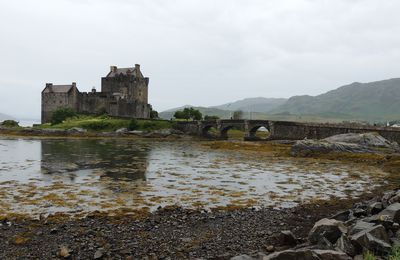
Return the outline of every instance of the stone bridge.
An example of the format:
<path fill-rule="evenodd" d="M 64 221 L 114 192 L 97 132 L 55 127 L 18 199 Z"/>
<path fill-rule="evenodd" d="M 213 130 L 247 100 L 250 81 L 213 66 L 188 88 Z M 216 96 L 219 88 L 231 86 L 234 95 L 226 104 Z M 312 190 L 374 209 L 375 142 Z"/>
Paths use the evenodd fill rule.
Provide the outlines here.
<path fill-rule="evenodd" d="M 368 126 L 352 124 L 331 124 L 305 123 L 282 121 L 258 120 L 211 120 L 209 121 L 199 121 L 177 122 L 176 128 L 186 133 L 211 138 L 224 139 L 228 138 L 228 131 L 233 128 L 244 131 L 245 135 L 245 140 L 261 140 L 255 136 L 257 131 L 260 127 L 265 127 L 270 133 L 268 140 L 298 140 L 306 138 L 311 139 L 322 139 L 337 134 L 354 133 L 377 132 L 390 141 L 395 141 L 400 143 L 400 128 Z M 211 135 L 210 131 L 212 128 L 216 130 L 217 135 Z"/>

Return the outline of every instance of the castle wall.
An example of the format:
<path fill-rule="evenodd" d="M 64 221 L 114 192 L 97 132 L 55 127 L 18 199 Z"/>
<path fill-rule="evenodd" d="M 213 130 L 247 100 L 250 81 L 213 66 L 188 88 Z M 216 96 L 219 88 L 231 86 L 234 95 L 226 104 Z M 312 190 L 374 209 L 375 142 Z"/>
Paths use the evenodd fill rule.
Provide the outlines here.
<path fill-rule="evenodd" d="M 136 101 L 142 103 L 148 103 L 148 88 L 149 78 L 137 78 L 133 76 L 120 75 L 115 77 L 103 77 L 101 83 L 102 81 L 102 87 L 101 92 L 109 93 L 113 94 L 116 93 L 120 93 L 122 97 L 130 101 Z"/>
<path fill-rule="evenodd" d="M 84 113 L 98 113 L 105 112 L 111 116 L 133 118 L 131 117 L 140 118 L 149 118 L 150 116 L 151 106 L 148 104 L 136 102 L 130 102 L 125 99 L 121 99 L 101 92 L 99 93 L 81 93 L 80 103 L 80 107 L 79 112 Z"/>
<path fill-rule="evenodd" d="M 54 111 L 61 108 L 69 108 L 76 112 L 80 111 L 79 110 L 79 93 L 77 89 L 73 88 L 70 92 L 66 93 L 50 92 L 42 92 L 42 108 L 41 119 L 42 123 L 46 123 L 51 121 L 51 118 Z"/>
<path fill-rule="evenodd" d="M 136 118 L 150 118 L 151 106 L 148 104 L 136 102 L 129 102 L 125 100 L 120 100 L 114 104 L 114 108 L 115 110 L 110 113 L 111 115 L 121 117 L 132 117 L 132 116 Z"/>
<path fill-rule="evenodd" d="M 105 112 L 109 113 L 109 106 L 110 102 L 113 98 L 105 93 L 80 93 L 79 110 L 80 113 L 100 113 Z"/>

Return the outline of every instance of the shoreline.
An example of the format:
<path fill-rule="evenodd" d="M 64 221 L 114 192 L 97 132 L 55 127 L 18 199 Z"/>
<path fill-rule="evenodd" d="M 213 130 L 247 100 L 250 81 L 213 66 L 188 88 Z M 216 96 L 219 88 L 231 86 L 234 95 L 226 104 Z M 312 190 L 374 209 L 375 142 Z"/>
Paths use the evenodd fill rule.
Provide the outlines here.
<path fill-rule="evenodd" d="M 354 203 L 369 200 L 377 194 L 368 193 L 357 199 L 335 200 L 317 202 L 297 206 L 293 208 L 281 209 L 263 208 L 259 210 L 249 209 L 217 210 L 209 212 L 172 207 L 162 208 L 141 218 L 137 218 L 127 215 L 116 216 L 90 215 L 85 218 L 79 219 L 59 220 L 52 218 L 37 220 L 20 219 L 15 221 L 3 219 L 0 226 L 1 233 L 4 243 L 0 243 L 0 257 L 5 259 L 23 257 L 46 259 L 55 258 L 64 258 L 60 254 L 62 248 L 67 248 L 71 258 L 92 259 L 101 253 L 101 258 L 124 259 L 190 259 L 195 258 L 218 259 L 229 259 L 236 255 L 247 254 L 253 257 L 260 253 L 267 254 L 288 248 L 279 240 L 279 233 L 284 230 L 290 230 L 301 243 L 305 241 L 309 231 L 315 222 L 322 218 L 329 217 L 343 210 L 350 209 Z"/>
<path fill-rule="evenodd" d="M 41 138 L 47 138 L 51 139 L 56 138 L 65 138 L 63 139 L 72 138 L 119 138 L 140 139 L 138 138 L 147 139 L 174 139 L 189 138 L 193 138 L 193 137 L 176 130 L 170 129 L 150 131 L 142 131 L 112 132 L 99 132 L 81 131 L 73 129 L 66 130 L 58 129 L 45 129 L 25 128 L 21 129 L 3 128 L 0 127 L 0 136 L 9 137 Z"/>

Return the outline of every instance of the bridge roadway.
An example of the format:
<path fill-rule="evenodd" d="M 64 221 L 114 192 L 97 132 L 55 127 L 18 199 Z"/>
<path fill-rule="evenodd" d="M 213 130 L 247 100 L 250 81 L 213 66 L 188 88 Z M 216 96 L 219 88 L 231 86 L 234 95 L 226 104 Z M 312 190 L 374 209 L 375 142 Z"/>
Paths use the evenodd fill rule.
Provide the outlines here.
<path fill-rule="evenodd" d="M 186 133 L 210 138 L 223 139 L 228 139 L 228 131 L 233 128 L 241 130 L 245 132 L 244 140 L 261 140 L 255 136 L 257 131 L 260 127 L 265 127 L 270 133 L 268 140 L 298 140 L 306 138 L 311 139 L 322 139 L 336 134 L 355 133 L 376 132 L 391 141 L 395 141 L 400 143 L 400 128 L 390 127 L 384 127 L 370 126 L 355 124 L 338 124 L 304 123 L 284 121 L 258 120 L 211 120 L 207 121 L 197 121 L 177 122 L 176 128 Z M 217 130 L 217 135 L 211 135 L 209 131 L 213 128 Z"/>

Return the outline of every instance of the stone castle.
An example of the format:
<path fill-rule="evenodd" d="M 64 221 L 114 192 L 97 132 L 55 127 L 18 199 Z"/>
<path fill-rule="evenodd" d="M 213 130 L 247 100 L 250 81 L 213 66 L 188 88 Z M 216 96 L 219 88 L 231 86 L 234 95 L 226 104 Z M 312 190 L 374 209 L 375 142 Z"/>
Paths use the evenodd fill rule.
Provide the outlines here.
<path fill-rule="evenodd" d="M 69 85 L 54 85 L 48 82 L 42 92 L 42 107 L 41 120 L 43 124 L 51 121 L 52 113 L 59 108 L 69 108 L 78 113 L 93 114 L 105 113 L 111 116 L 131 118 L 150 118 L 151 106 L 148 102 L 148 91 L 149 77 L 144 77 L 140 69 L 140 65 L 136 64 L 134 68 L 118 68 L 112 65 L 109 72 L 106 77 L 102 77 L 101 82 L 101 92 L 97 92 L 94 87 L 91 92 L 80 92 L 74 82 Z"/>

